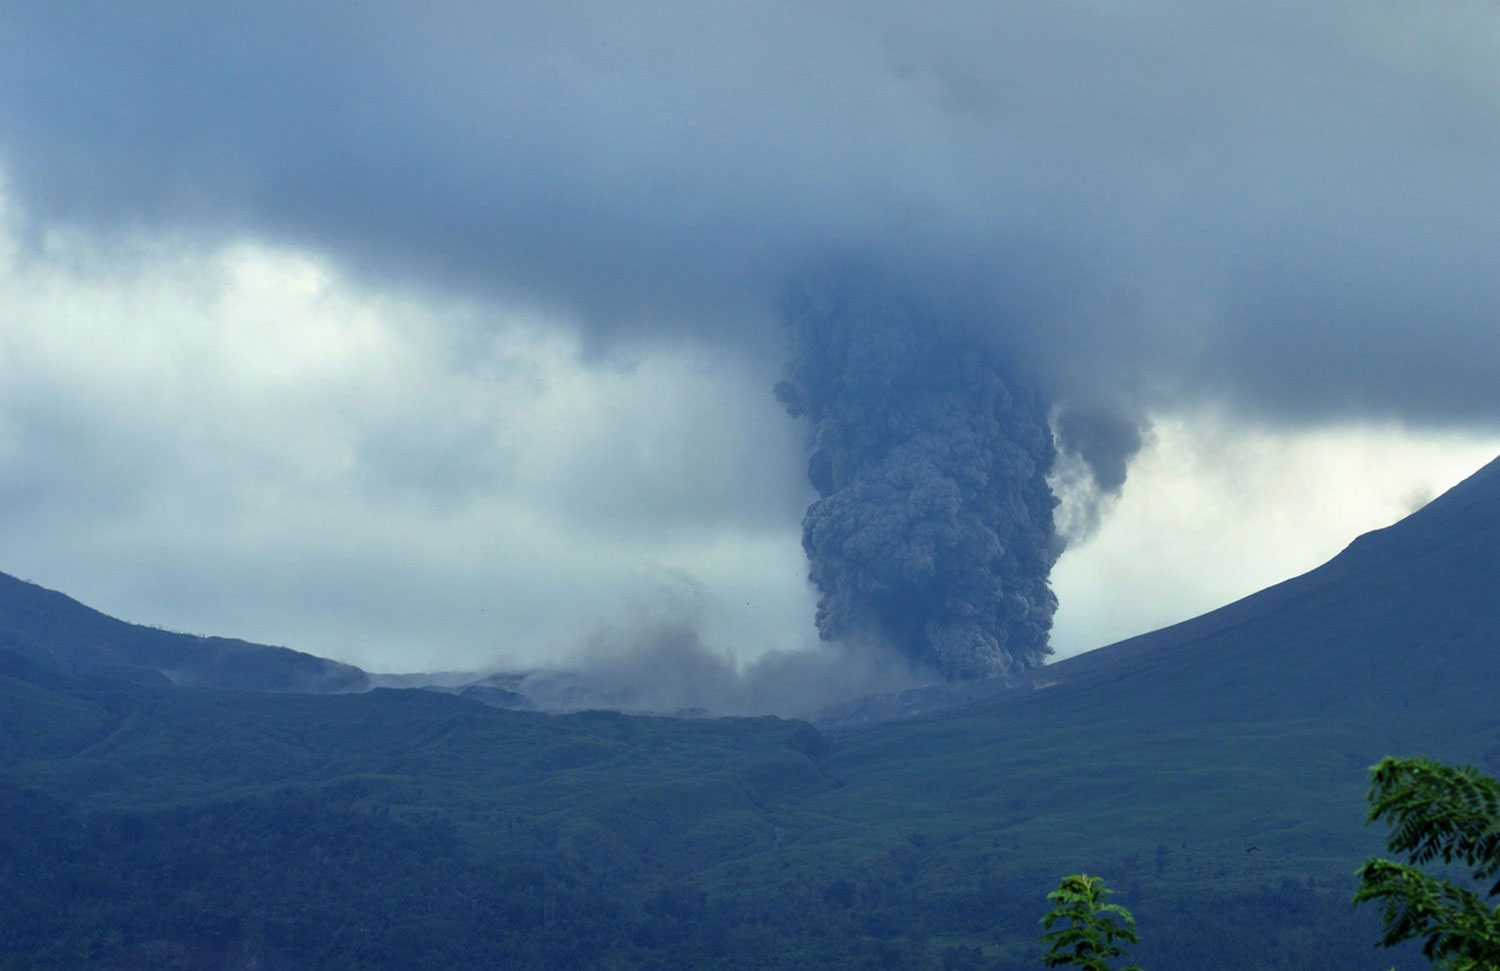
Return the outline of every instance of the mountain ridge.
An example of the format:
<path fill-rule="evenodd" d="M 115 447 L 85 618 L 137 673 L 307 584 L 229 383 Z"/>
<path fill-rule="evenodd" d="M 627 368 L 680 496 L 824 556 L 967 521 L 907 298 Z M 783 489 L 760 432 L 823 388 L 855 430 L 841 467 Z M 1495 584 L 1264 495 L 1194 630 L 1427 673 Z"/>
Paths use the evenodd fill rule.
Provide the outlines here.
<path fill-rule="evenodd" d="M 288 648 L 257 644 L 233 638 L 184 634 L 118 620 L 57 591 L 0 572 L 0 650 L 61 673 L 121 680 L 148 685 L 172 685 L 258 691 L 335 692 L 365 690 L 369 677 L 357 667 Z"/>

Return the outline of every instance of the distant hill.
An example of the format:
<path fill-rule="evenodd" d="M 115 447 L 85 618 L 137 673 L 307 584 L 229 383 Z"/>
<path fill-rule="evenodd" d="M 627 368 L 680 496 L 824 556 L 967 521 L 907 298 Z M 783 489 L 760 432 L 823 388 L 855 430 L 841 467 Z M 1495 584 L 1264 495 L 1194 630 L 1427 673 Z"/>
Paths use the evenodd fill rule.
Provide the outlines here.
<path fill-rule="evenodd" d="M 33 664 L 65 674 L 123 680 L 140 684 L 156 684 L 261 691 L 336 692 L 363 690 L 367 685 L 366 673 L 355 667 L 289 649 L 218 637 L 198 637 L 127 623 L 105 615 L 61 594 L 0 572 L 0 654 L 8 653 Z"/>

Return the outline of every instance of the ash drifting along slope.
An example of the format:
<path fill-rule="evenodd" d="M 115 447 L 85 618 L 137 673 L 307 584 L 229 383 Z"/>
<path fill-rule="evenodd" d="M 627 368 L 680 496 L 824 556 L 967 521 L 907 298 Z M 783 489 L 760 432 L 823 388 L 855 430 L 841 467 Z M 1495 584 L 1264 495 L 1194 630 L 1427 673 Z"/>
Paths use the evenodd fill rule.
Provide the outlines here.
<path fill-rule="evenodd" d="M 1050 705 L 1075 696 L 1129 718 L 1246 719 L 1353 715 L 1399 719 L 1489 711 L 1500 696 L 1500 459 L 1495 460 L 1421 509 L 1395 524 L 1363 535 L 1322 566 L 1196 618 L 1058 662 L 1018 678 L 935 686 L 830 712 L 821 721 L 837 728 L 927 715 L 992 702 L 1015 704 L 1032 694 L 1045 695 Z"/>

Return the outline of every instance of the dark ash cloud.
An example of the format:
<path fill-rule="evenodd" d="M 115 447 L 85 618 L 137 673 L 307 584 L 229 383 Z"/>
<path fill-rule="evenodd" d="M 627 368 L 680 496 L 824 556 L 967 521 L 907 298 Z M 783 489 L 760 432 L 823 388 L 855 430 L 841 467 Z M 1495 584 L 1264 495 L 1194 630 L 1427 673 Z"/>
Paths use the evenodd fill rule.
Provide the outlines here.
<path fill-rule="evenodd" d="M 992 676 L 1043 663 L 1056 601 L 1047 581 L 1058 552 L 1053 533 L 1054 499 L 1045 482 L 1055 456 L 1045 408 L 1034 389 L 1011 375 L 991 347 L 963 338 L 935 311 L 853 273 L 799 290 L 788 300 L 787 317 L 797 336 L 798 353 L 776 393 L 791 415 L 806 418 L 810 429 L 809 481 L 819 494 L 804 518 L 803 543 L 820 596 L 816 622 L 824 640 L 878 639 L 952 679 Z"/>
<path fill-rule="evenodd" d="M 1061 459 L 1051 472 L 1050 486 L 1061 502 L 1056 519 L 1059 538 L 1065 544 L 1081 543 L 1094 536 L 1107 512 L 1120 497 L 1126 482 L 1130 462 L 1149 440 L 1149 421 L 1125 408 L 1071 403 L 1054 409 L 1052 427 Z"/>
<path fill-rule="evenodd" d="M 1057 444 L 1064 451 L 1076 454 L 1088 469 L 1095 487 L 1103 493 L 1118 494 L 1126 480 L 1128 463 L 1142 447 L 1145 441 L 1140 420 L 1132 420 L 1114 411 L 1094 408 L 1068 408 L 1060 411 L 1054 421 Z"/>

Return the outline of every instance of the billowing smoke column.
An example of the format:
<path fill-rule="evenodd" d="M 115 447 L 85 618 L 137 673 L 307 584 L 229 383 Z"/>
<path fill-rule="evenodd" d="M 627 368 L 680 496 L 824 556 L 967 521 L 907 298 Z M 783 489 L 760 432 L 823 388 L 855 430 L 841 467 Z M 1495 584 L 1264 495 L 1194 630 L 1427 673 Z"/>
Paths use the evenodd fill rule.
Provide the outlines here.
<path fill-rule="evenodd" d="M 808 477 L 820 496 L 807 510 L 802 531 L 812 579 L 820 592 L 816 626 L 826 641 L 878 637 L 950 679 L 985 677 L 1039 664 L 1050 651 L 1048 637 L 1057 601 L 1047 581 L 1060 547 L 1053 530 L 1054 498 L 1046 481 L 1055 453 L 1045 405 L 1034 390 L 1007 380 L 996 353 L 880 288 L 863 287 L 829 292 L 800 292 L 788 301 L 786 314 L 799 348 L 775 394 L 791 415 L 809 419 L 812 433 Z"/>

